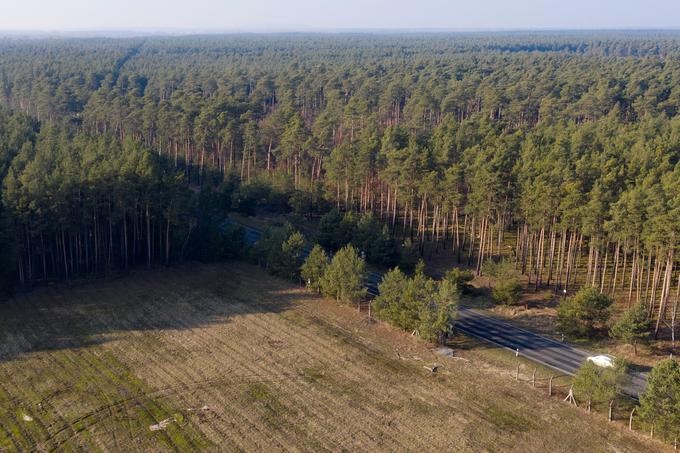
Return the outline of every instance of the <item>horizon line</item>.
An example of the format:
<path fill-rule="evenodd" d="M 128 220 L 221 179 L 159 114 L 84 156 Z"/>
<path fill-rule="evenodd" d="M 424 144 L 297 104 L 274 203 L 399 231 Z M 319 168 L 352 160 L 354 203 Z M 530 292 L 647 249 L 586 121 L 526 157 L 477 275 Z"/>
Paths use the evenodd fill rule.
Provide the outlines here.
<path fill-rule="evenodd" d="M 387 34 L 402 33 L 406 34 L 415 33 L 493 33 L 512 32 L 516 33 L 529 32 L 576 32 L 580 33 L 587 32 L 680 32 L 680 26 L 672 27 L 650 27 L 640 26 L 604 27 L 597 28 L 587 27 L 581 28 L 575 27 L 407 27 L 315 27 L 300 25 L 291 26 L 279 25 L 263 25 L 232 28 L 158 27 L 94 27 L 42 29 L 6 29 L 0 28 L 0 35 L 41 35 L 114 34 L 189 35 L 194 35 L 264 34 L 340 34 L 344 33 L 365 34 L 383 33 Z"/>

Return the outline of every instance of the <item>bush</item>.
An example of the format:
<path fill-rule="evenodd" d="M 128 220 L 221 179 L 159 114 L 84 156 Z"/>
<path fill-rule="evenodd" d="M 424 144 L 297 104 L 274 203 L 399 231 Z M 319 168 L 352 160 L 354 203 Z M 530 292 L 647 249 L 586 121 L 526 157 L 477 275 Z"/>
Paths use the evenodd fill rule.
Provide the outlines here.
<path fill-rule="evenodd" d="M 323 294 L 329 297 L 333 297 L 340 302 L 351 303 L 360 301 L 366 294 L 366 290 L 364 287 L 364 282 L 366 278 L 366 266 L 364 260 L 360 258 L 354 246 L 348 245 L 339 250 L 333 258 L 329 266 L 327 267 L 321 280 L 321 287 Z"/>
<path fill-rule="evenodd" d="M 590 287 L 583 288 L 575 295 L 562 301 L 557 310 L 557 319 L 559 327 L 563 333 L 573 336 L 588 336 L 593 334 L 597 328 L 604 326 L 609 318 L 610 314 L 609 309 L 613 302 L 609 296 L 600 293 L 596 288 Z"/>
<path fill-rule="evenodd" d="M 514 305 L 519 301 L 522 290 L 522 286 L 519 279 L 511 277 L 500 279 L 494 284 L 492 291 L 492 297 L 496 303 L 507 305 Z"/>
<path fill-rule="evenodd" d="M 474 274 L 469 270 L 458 268 L 452 268 L 445 274 L 444 279 L 456 285 L 459 290 L 463 293 L 468 293 L 472 287 L 469 283 L 474 279 Z"/>
<path fill-rule="evenodd" d="M 519 300 L 521 295 L 522 287 L 519 274 L 512 262 L 506 260 L 502 260 L 498 262 L 491 260 L 487 260 L 484 264 L 482 270 L 482 274 L 493 278 L 492 289 L 492 297 L 496 303 L 507 305 L 515 305 Z"/>

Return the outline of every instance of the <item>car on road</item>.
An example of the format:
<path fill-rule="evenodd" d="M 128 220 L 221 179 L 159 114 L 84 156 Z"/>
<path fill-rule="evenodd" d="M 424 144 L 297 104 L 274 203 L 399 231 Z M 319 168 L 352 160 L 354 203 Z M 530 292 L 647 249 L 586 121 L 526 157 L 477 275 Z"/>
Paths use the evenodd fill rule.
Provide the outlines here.
<path fill-rule="evenodd" d="M 591 356 L 586 359 L 587 362 L 591 362 L 597 366 L 605 368 L 614 368 L 616 359 L 615 357 L 607 354 Z"/>

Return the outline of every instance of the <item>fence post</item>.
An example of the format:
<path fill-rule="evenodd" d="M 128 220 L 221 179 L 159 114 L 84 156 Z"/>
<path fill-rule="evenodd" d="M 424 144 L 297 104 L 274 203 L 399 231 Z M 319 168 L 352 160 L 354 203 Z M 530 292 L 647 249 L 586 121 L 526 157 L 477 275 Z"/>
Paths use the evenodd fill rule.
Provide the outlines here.
<path fill-rule="evenodd" d="M 608 420 L 610 423 L 612 420 L 612 412 L 614 400 L 611 400 L 609 405 Z"/>
<path fill-rule="evenodd" d="M 555 376 L 550 376 L 549 383 L 549 387 L 548 396 L 552 396 L 552 385 L 554 377 Z"/>
<path fill-rule="evenodd" d="M 630 414 L 629 419 L 629 430 L 632 431 L 632 428 L 633 416 L 637 408 L 638 407 L 634 407 Z"/>
<path fill-rule="evenodd" d="M 535 380 L 536 376 L 536 367 L 533 371 L 532 376 L 532 385 L 534 389 L 536 386 Z"/>

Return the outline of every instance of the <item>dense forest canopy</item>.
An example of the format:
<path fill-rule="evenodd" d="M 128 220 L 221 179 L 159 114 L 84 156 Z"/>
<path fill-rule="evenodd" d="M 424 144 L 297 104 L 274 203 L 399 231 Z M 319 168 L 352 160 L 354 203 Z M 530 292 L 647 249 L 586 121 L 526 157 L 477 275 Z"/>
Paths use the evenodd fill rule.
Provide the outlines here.
<path fill-rule="evenodd" d="M 448 244 L 479 273 L 485 260 L 509 255 L 534 286 L 567 291 L 588 284 L 629 304 L 643 302 L 658 331 L 676 324 L 680 217 L 680 32 L 653 32 L 569 32 L 424 34 L 310 34 L 155 37 L 118 39 L 0 39 L 0 163 L 3 233 L 0 242 L 9 280 L 23 283 L 95 273 L 139 263 L 163 263 L 189 256 L 209 256 L 217 220 L 230 209 L 249 210 L 264 203 L 304 215 L 323 214 L 330 208 L 374 215 L 393 233 L 418 243 Z"/>

